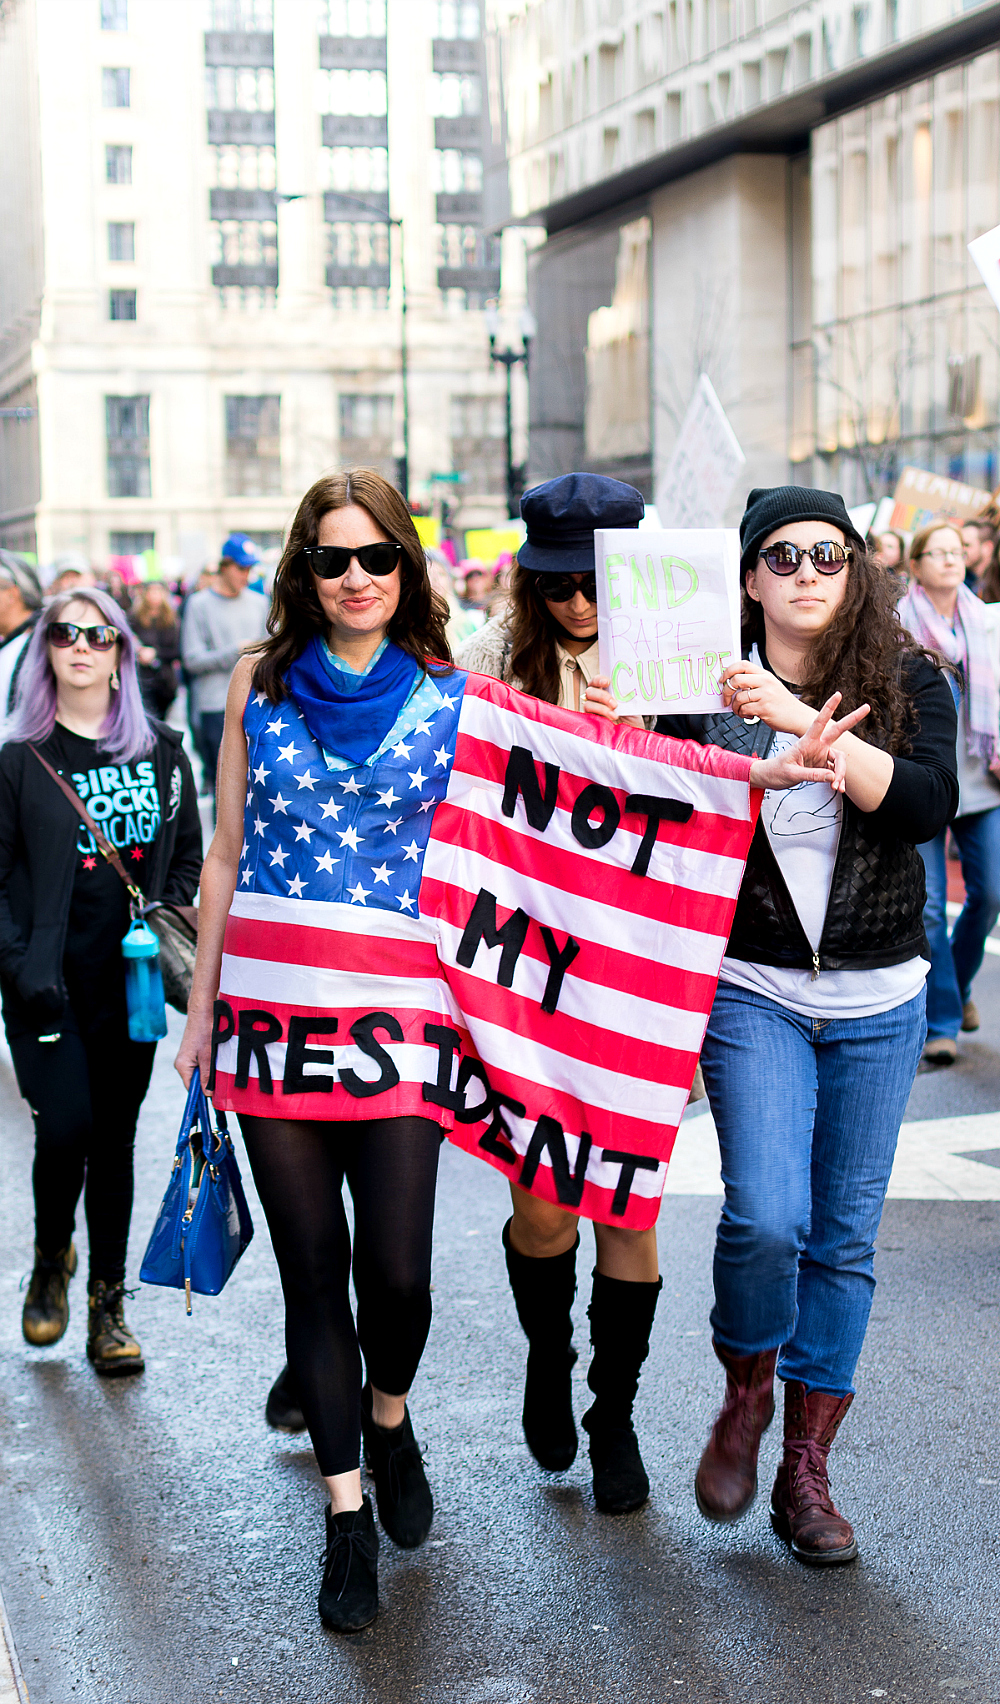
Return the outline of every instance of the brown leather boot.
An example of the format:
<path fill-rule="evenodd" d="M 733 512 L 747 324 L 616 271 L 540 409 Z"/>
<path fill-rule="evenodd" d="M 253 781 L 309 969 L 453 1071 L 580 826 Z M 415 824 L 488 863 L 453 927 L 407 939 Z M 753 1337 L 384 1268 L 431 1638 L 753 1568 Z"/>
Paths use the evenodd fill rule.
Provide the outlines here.
<path fill-rule="evenodd" d="M 731 1523 L 740 1519 L 751 1507 L 757 1491 L 757 1462 L 761 1438 L 774 1416 L 773 1382 L 778 1348 L 747 1356 L 737 1356 L 713 1341 L 715 1352 L 727 1373 L 726 1397 L 700 1461 L 695 1482 L 697 1505 L 705 1518 L 717 1523 Z"/>
<path fill-rule="evenodd" d="M 851 1393 L 843 1397 L 818 1391 L 809 1392 L 801 1382 L 789 1381 L 785 1387 L 784 1455 L 777 1474 L 771 1498 L 771 1523 L 776 1534 L 787 1544 L 798 1561 L 815 1566 L 837 1566 L 855 1561 L 858 1549 L 852 1526 L 836 1509 L 830 1495 L 827 1467 L 828 1452 L 841 1422 L 853 1400 Z"/>

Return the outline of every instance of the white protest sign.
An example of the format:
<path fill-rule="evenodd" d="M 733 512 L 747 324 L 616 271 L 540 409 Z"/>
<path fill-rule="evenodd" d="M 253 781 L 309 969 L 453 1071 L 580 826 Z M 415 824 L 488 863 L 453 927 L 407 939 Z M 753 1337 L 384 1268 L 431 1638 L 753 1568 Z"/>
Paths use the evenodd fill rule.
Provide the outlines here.
<path fill-rule="evenodd" d="M 662 525 L 686 528 L 714 528 L 720 525 L 732 488 L 745 462 L 745 457 L 708 376 L 702 373 L 698 381 L 657 493 L 656 505 Z"/>
<path fill-rule="evenodd" d="M 1000 225 L 968 243 L 968 250 L 981 275 L 996 306 L 1000 309 Z"/>
<path fill-rule="evenodd" d="M 712 713 L 723 709 L 719 679 L 723 670 L 740 657 L 739 537 L 737 531 L 678 529 L 651 531 L 604 529 L 595 531 L 600 671 L 611 679 L 610 690 L 623 714 Z"/>

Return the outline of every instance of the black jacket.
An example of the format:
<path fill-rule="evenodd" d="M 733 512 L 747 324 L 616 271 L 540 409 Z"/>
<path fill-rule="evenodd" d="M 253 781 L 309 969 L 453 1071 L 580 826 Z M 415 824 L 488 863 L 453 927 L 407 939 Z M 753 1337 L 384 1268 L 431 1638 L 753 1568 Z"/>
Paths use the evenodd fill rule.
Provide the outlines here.
<path fill-rule="evenodd" d="M 6 1019 L 16 1018 L 18 1028 L 41 1033 L 58 1028 L 67 1003 L 62 967 L 74 878 L 80 818 L 23 742 L 7 742 L 0 750 L 0 982 Z M 199 883 L 202 860 L 202 839 L 195 781 L 178 730 L 153 720 L 157 741 L 150 757 L 155 769 L 162 814 L 143 885 L 146 898 L 191 905 Z M 46 742 L 37 748 L 53 762 Z"/>
<path fill-rule="evenodd" d="M 925 896 L 924 867 L 916 845 L 934 838 L 954 815 L 958 805 L 956 754 L 957 713 L 946 677 L 921 657 L 907 666 L 903 681 L 914 703 L 910 753 L 893 758 L 894 774 L 879 809 L 865 814 L 844 795 L 842 826 L 822 936 L 815 955 L 802 927 L 762 823 L 757 822 L 726 951 L 728 956 L 761 965 L 799 970 L 874 969 L 898 964 L 928 952 L 922 919 Z M 662 716 L 655 723 L 658 732 L 765 758 L 775 735 L 764 722 L 750 723 L 726 713 L 707 716 Z"/>

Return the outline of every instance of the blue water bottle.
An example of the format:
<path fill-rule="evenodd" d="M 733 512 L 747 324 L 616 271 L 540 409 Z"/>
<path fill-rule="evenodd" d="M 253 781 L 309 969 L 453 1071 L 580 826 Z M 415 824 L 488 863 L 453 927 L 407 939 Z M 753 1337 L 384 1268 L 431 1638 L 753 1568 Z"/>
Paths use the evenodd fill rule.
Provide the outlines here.
<path fill-rule="evenodd" d="M 167 1026 L 164 991 L 159 958 L 159 945 L 157 937 L 141 919 L 136 919 L 121 943 L 125 965 L 129 1038 L 137 1042 L 153 1042 L 167 1035 Z"/>

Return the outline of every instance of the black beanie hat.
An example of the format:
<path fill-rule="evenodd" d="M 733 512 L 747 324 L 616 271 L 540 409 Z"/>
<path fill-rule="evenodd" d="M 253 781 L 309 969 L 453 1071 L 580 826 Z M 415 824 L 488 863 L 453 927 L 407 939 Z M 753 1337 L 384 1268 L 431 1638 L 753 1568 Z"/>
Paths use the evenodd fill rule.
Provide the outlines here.
<path fill-rule="evenodd" d="M 841 494 L 792 485 L 771 488 L 754 488 L 749 494 L 744 514 L 740 524 L 741 562 L 741 579 L 755 566 L 763 540 L 787 522 L 812 520 L 830 522 L 844 533 L 846 539 L 857 551 L 865 552 L 865 543 L 852 522 Z"/>

